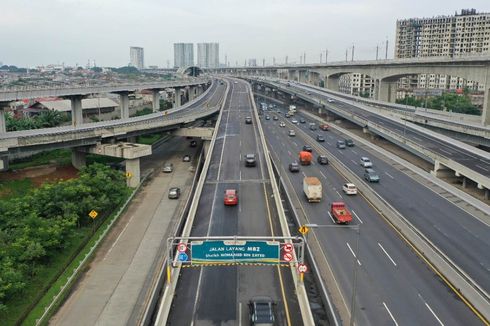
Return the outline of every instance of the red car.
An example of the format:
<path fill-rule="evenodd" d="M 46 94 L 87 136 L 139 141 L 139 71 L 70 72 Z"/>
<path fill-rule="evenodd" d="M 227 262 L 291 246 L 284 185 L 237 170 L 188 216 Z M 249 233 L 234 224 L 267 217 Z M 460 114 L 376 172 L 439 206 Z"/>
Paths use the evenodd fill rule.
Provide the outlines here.
<path fill-rule="evenodd" d="M 238 194 L 237 190 L 233 189 L 226 189 L 224 195 L 224 205 L 229 206 L 233 206 L 238 204 Z"/>
<path fill-rule="evenodd" d="M 319 127 L 320 129 L 325 131 L 329 130 L 329 125 L 327 124 L 321 124 Z"/>

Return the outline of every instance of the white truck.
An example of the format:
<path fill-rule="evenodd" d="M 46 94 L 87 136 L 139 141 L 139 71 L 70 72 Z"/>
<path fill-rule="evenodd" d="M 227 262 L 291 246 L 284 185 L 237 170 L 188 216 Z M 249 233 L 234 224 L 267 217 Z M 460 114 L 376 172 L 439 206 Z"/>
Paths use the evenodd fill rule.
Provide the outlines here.
<path fill-rule="evenodd" d="M 296 106 L 294 105 L 289 105 L 289 112 L 291 112 L 296 113 L 297 111 Z"/>
<path fill-rule="evenodd" d="M 315 177 L 305 177 L 303 181 L 303 186 L 304 192 L 308 200 L 308 202 L 320 202 L 322 197 L 322 185 L 319 179 Z"/>

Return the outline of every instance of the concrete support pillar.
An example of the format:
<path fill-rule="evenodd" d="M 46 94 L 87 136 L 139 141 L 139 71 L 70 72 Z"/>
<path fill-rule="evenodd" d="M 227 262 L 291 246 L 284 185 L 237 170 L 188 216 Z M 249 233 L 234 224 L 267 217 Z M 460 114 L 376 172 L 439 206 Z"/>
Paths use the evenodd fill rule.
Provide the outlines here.
<path fill-rule="evenodd" d="M 160 106 L 160 91 L 158 90 L 152 90 L 152 100 L 153 112 L 159 112 Z"/>
<path fill-rule="evenodd" d="M 179 88 L 175 88 L 174 107 L 173 105 L 174 108 L 179 107 L 180 107 L 182 102 L 181 99 L 181 90 Z"/>
<path fill-rule="evenodd" d="M 7 171 L 9 168 L 9 162 L 8 155 L 0 157 L 0 171 Z"/>
<path fill-rule="evenodd" d="M 1 106 L 1 102 L 0 104 L 0 134 L 5 134 L 7 132 L 6 123 L 4 107 Z"/>
<path fill-rule="evenodd" d="M 82 125 L 83 123 L 83 117 L 82 100 L 82 96 L 74 96 L 70 98 L 71 104 L 71 110 L 72 126 L 76 127 Z"/>
<path fill-rule="evenodd" d="M 440 162 L 436 160 L 434 164 L 434 170 L 431 171 L 431 174 L 435 175 L 435 176 L 440 178 L 447 177 L 454 177 L 454 172 L 440 163 Z"/>
<path fill-rule="evenodd" d="M 208 152 L 210 147 L 211 141 L 207 140 L 204 140 L 203 143 L 204 157 L 207 157 Z"/>
<path fill-rule="evenodd" d="M 483 109 L 482 116 L 482 123 L 485 127 L 486 126 L 490 125 L 490 85 L 487 84 L 486 87 L 484 95 Z"/>
<path fill-rule="evenodd" d="M 463 188 L 467 188 L 468 187 L 467 182 L 467 178 L 463 176 L 462 182 L 462 186 Z"/>
<path fill-rule="evenodd" d="M 339 91 L 339 82 L 340 78 L 339 77 L 327 76 L 325 78 L 326 82 L 325 83 L 325 88 L 326 88 L 333 91 Z"/>
<path fill-rule="evenodd" d="M 72 157 L 72 166 L 79 170 L 86 166 L 86 152 L 78 151 L 77 148 L 72 148 L 71 159 Z"/>
<path fill-rule="evenodd" d="M 389 102 L 395 102 L 396 96 L 396 83 L 394 82 L 385 81 L 381 80 L 378 80 L 378 91 L 375 95 L 376 99 L 380 101 Z"/>
<path fill-rule="evenodd" d="M 129 117 L 129 93 L 127 92 L 121 92 L 123 93 L 119 93 L 120 101 L 121 119 L 128 119 Z"/>
<path fill-rule="evenodd" d="M 129 159 L 125 160 L 126 171 L 127 175 L 127 183 L 128 187 L 133 187 L 133 188 L 138 186 L 140 182 L 140 161 L 139 157 L 134 159 Z"/>
<path fill-rule="evenodd" d="M 130 136 L 132 137 L 127 137 L 127 142 L 132 143 L 137 143 L 137 137 L 135 136 Z"/>
<path fill-rule="evenodd" d="M 316 73 L 312 73 L 310 72 L 309 74 L 308 83 L 317 86 L 319 86 L 319 83 L 320 79 L 318 74 Z"/>
<path fill-rule="evenodd" d="M 489 189 L 485 189 L 485 194 L 484 196 L 485 200 L 489 200 L 490 198 L 490 193 Z"/>

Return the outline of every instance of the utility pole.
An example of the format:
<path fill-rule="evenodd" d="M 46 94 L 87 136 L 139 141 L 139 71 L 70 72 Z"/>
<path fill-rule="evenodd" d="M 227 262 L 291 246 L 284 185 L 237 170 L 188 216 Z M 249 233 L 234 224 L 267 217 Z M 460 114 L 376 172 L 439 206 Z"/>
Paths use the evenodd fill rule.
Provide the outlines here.
<path fill-rule="evenodd" d="M 320 65 L 322 62 L 322 53 L 320 53 Z"/>
<path fill-rule="evenodd" d="M 303 64 L 306 64 L 306 53 L 304 52 L 303 60 Z"/>
<path fill-rule="evenodd" d="M 348 59 L 348 49 L 346 49 L 345 55 L 345 59 L 346 63 L 348 61 L 347 57 Z"/>
<path fill-rule="evenodd" d="M 328 62 L 328 49 L 326 49 L 325 64 L 329 63 Z"/>
<path fill-rule="evenodd" d="M 286 66 L 288 63 L 288 57 L 286 54 L 285 61 Z"/>
<path fill-rule="evenodd" d="M 378 60 L 379 46 L 380 45 L 376 45 L 376 62 Z"/>
<path fill-rule="evenodd" d="M 274 67 L 276 65 L 276 61 L 274 56 L 273 58 L 273 63 Z"/>
<path fill-rule="evenodd" d="M 244 61 L 244 67 L 246 67 L 246 58 Z"/>
<path fill-rule="evenodd" d="M 227 53 L 226 55 L 225 53 L 225 67 L 229 67 L 228 66 Z"/>
<path fill-rule="evenodd" d="M 351 60 L 352 61 L 354 61 L 354 52 L 355 48 L 353 43 L 352 47 Z"/>
<path fill-rule="evenodd" d="M 263 58 L 263 67 L 265 67 L 265 58 Z"/>

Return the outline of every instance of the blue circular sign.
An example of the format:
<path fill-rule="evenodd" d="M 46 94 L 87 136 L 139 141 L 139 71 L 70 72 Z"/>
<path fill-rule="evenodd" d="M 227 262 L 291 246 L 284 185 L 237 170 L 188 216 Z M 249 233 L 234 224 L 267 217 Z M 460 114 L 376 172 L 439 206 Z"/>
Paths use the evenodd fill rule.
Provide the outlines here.
<path fill-rule="evenodd" d="M 178 260 L 181 261 L 188 261 L 188 255 L 184 252 L 182 252 L 178 254 Z"/>

